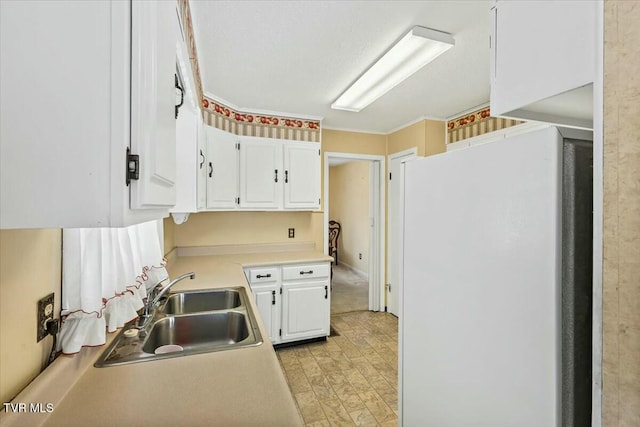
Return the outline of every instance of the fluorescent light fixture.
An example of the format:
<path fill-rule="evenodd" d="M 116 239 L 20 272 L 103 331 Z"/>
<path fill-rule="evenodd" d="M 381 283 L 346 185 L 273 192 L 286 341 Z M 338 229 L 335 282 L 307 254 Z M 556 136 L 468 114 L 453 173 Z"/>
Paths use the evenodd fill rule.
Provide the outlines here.
<path fill-rule="evenodd" d="M 335 102 L 331 104 L 331 108 L 355 112 L 360 111 L 450 48 L 456 43 L 450 34 L 418 26 L 415 26 L 406 34 L 342 94 Z"/>

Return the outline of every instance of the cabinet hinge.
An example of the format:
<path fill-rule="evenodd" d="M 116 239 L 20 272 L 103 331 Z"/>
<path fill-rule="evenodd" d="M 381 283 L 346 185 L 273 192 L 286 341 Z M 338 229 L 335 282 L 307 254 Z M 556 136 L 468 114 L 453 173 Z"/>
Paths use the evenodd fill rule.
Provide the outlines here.
<path fill-rule="evenodd" d="M 389 180 L 392 180 L 392 174 L 390 171 L 389 176 Z"/>
<path fill-rule="evenodd" d="M 318 155 L 321 155 L 321 151 L 320 148 L 318 151 Z"/>
<path fill-rule="evenodd" d="M 128 186 L 132 180 L 139 180 L 139 155 L 133 154 L 130 153 L 130 150 L 127 146 L 126 153 L 126 186 Z"/>
<path fill-rule="evenodd" d="M 238 204 L 240 204 L 240 199 L 238 196 L 236 199 L 236 204 L 240 205 Z"/>
<path fill-rule="evenodd" d="M 236 149 L 239 150 L 240 150 L 240 143 L 236 143 Z"/>
<path fill-rule="evenodd" d="M 282 288 L 280 288 L 279 293 L 282 294 Z"/>
<path fill-rule="evenodd" d="M 282 329 L 279 329 L 279 336 L 282 336 Z"/>

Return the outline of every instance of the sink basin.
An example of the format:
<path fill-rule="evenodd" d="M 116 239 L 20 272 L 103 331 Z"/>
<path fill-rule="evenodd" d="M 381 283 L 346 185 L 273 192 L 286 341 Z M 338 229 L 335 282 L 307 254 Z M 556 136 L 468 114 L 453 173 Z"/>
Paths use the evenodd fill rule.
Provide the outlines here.
<path fill-rule="evenodd" d="M 104 367 L 169 358 L 187 356 L 193 354 L 213 352 L 260 345 L 263 341 L 251 306 L 247 305 L 247 292 L 244 287 L 182 292 L 169 297 L 164 305 L 157 310 L 148 326 L 136 335 L 128 337 L 124 333 L 135 327 L 136 321 L 132 321 L 126 325 L 95 363 L 94 367 Z"/>
<path fill-rule="evenodd" d="M 160 310 L 167 315 L 173 315 L 186 314 L 218 310 L 232 309 L 243 305 L 241 299 L 239 290 L 232 290 L 226 289 L 224 290 L 200 291 L 193 291 L 177 293 L 170 296 Z"/>
<path fill-rule="evenodd" d="M 179 316 L 163 318 L 154 323 L 148 334 L 142 349 L 145 353 L 154 353 L 157 348 L 168 345 L 178 345 L 186 351 L 200 347 L 217 346 L 226 346 L 238 343 L 248 338 L 249 332 L 245 314 L 231 311 L 218 313 L 205 313 L 188 316 Z"/>

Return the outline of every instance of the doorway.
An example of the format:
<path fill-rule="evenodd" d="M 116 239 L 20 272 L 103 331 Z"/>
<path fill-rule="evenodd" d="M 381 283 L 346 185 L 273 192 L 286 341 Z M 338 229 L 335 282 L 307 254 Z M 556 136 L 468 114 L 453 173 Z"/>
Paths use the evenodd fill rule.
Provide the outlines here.
<path fill-rule="evenodd" d="M 386 290 L 387 294 L 387 311 L 400 318 L 401 310 L 401 299 L 403 283 L 401 264 L 404 258 L 403 251 L 404 217 L 404 171 L 405 163 L 415 158 L 418 150 L 414 148 L 388 155 L 389 172 L 388 191 L 388 223 L 387 227 L 388 241 L 388 265 Z"/>
<path fill-rule="evenodd" d="M 385 156 L 346 153 L 326 152 L 324 158 L 324 253 L 328 255 L 328 227 L 330 218 L 329 175 L 330 164 L 338 162 L 363 161 L 368 163 L 369 185 L 368 191 L 369 195 L 369 208 L 366 220 L 368 228 L 366 239 L 368 239 L 368 251 L 369 259 L 366 273 L 368 277 L 368 310 L 375 311 L 384 310 L 385 290 L 382 284 L 385 273 L 384 257 L 385 252 L 384 220 L 385 216 L 384 207 L 384 178 Z"/>

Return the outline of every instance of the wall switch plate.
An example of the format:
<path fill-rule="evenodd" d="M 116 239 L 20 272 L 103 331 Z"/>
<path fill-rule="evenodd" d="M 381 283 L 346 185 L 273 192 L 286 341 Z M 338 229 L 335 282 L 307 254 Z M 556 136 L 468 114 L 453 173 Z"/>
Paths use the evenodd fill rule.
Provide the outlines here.
<path fill-rule="evenodd" d="M 290 238 L 294 238 L 295 236 L 295 229 L 293 228 L 289 228 L 288 231 L 288 237 Z"/>
<path fill-rule="evenodd" d="M 37 342 L 39 342 L 43 339 L 48 335 L 46 324 L 48 320 L 52 320 L 54 317 L 54 293 L 51 293 L 38 301 L 37 306 Z"/>

